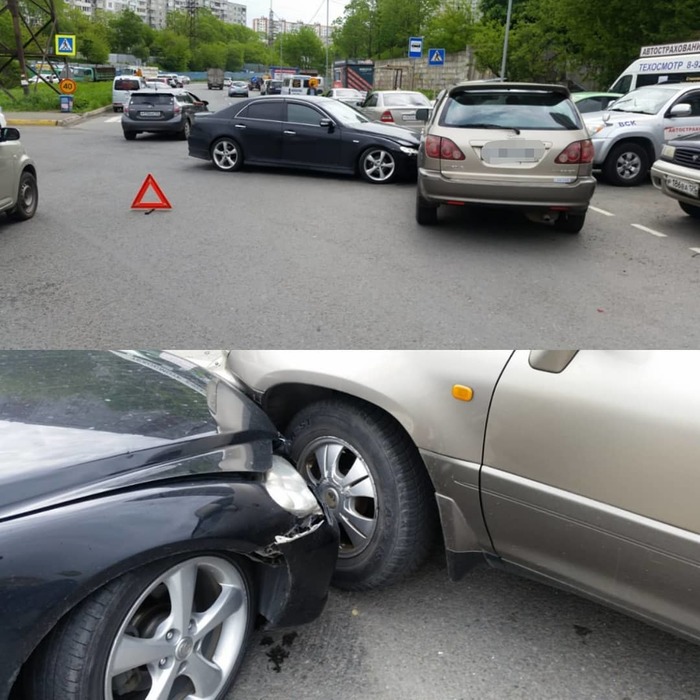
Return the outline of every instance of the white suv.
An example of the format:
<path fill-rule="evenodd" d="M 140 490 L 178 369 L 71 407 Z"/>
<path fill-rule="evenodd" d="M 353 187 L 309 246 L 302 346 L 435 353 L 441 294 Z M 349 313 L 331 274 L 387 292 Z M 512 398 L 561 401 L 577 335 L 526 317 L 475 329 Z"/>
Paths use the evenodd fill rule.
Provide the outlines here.
<path fill-rule="evenodd" d="M 38 202 L 38 193 L 36 169 L 34 162 L 28 155 L 20 141 L 20 133 L 16 128 L 8 127 L 0 127 L 0 212 L 7 212 L 10 218 L 21 221 L 29 219 L 35 214 Z"/>

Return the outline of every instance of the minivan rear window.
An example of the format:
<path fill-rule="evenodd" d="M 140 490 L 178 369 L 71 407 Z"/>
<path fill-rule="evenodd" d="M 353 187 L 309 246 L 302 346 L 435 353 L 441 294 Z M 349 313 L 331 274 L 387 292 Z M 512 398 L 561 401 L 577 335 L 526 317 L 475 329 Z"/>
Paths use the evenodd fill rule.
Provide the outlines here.
<path fill-rule="evenodd" d="M 442 126 L 465 128 L 500 128 L 526 130 L 577 130 L 583 127 L 572 101 L 564 94 L 557 92 L 540 91 L 484 89 L 485 90 L 455 90 L 448 97 L 439 121 Z"/>
<path fill-rule="evenodd" d="M 132 95 L 130 104 L 133 105 L 141 104 L 156 105 L 168 105 L 172 104 L 173 98 L 170 94 L 165 93 L 163 94 L 140 94 Z"/>
<path fill-rule="evenodd" d="M 129 78 L 118 79 L 115 80 L 114 89 L 119 90 L 125 90 L 132 91 L 140 89 L 140 83 L 137 79 Z"/>

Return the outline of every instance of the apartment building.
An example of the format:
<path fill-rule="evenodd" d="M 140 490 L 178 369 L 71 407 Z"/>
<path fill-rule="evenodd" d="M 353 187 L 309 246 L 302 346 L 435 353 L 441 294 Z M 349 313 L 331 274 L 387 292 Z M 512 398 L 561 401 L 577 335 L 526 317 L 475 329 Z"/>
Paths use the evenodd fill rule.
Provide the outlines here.
<path fill-rule="evenodd" d="M 299 31 L 303 27 L 310 27 L 324 44 L 329 40 L 332 32 L 333 27 L 317 23 L 313 24 L 309 24 L 299 21 L 292 22 L 287 20 L 274 17 L 271 24 L 269 17 L 264 16 L 252 19 L 252 29 L 257 33 L 267 38 L 273 38 L 280 34 L 294 33 Z"/>

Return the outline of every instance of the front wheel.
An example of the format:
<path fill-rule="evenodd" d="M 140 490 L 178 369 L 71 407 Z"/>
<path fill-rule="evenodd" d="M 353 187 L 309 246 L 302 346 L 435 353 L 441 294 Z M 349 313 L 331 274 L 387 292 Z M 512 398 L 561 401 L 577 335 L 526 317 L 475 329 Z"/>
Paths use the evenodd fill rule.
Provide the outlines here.
<path fill-rule="evenodd" d="M 582 229 L 585 222 L 586 214 L 580 214 L 566 213 L 560 215 L 554 223 L 554 228 L 559 231 L 575 234 L 579 233 Z"/>
<path fill-rule="evenodd" d="M 124 130 L 123 135 L 124 133 L 124 138 L 127 140 L 135 140 L 137 135 L 137 131 L 128 131 Z"/>
<path fill-rule="evenodd" d="M 19 185 L 16 205 L 9 213 L 10 218 L 17 221 L 24 221 L 33 217 L 36 211 L 38 203 L 38 188 L 36 178 L 31 172 L 26 170 L 21 174 Z"/>
<path fill-rule="evenodd" d="M 293 418 L 287 430 L 291 443 L 291 457 L 325 509 L 333 514 L 339 525 L 340 535 L 339 557 L 332 583 L 349 590 L 364 590 L 388 585 L 420 567 L 434 544 L 437 524 L 433 489 L 418 451 L 402 428 L 394 419 L 377 408 L 359 401 L 345 400 L 326 400 L 307 406 Z"/>
<path fill-rule="evenodd" d="M 603 174 L 610 184 L 617 186 L 637 186 L 647 177 L 649 170 L 649 157 L 644 147 L 636 143 L 631 142 L 621 144 L 613 148 L 606 159 L 603 166 Z"/>
<path fill-rule="evenodd" d="M 197 697 L 203 700 L 222 700 L 239 670 L 253 626 L 255 608 L 248 570 L 244 563 L 215 556 L 191 556 L 177 561 L 171 559 L 121 576 L 100 589 L 81 604 L 50 633 L 31 662 L 26 678 L 27 697 L 37 700 L 167 700 L 173 698 Z"/>
<path fill-rule="evenodd" d="M 688 215 L 696 219 L 700 219 L 700 206 L 692 205 L 682 201 L 679 201 L 679 205 L 682 210 Z"/>
<path fill-rule="evenodd" d="M 361 177 L 372 184 L 386 184 L 395 180 L 397 176 L 397 165 L 395 157 L 390 151 L 382 147 L 372 147 L 365 150 L 362 154 L 359 161 L 359 169 Z"/>
<path fill-rule="evenodd" d="M 210 151 L 212 162 L 217 169 L 228 172 L 234 172 L 240 170 L 243 164 L 243 157 L 240 147 L 236 141 L 228 137 L 223 137 L 214 142 Z"/>

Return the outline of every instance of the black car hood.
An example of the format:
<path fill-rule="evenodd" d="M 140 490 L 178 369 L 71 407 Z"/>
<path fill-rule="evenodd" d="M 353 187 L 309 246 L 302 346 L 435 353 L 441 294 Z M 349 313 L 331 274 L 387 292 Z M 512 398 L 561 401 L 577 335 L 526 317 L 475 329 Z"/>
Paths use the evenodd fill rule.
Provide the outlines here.
<path fill-rule="evenodd" d="M 405 128 L 376 122 L 358 123 L 348 125 L 351 129 L 365 133 L 376 134 L 390 138 L 413 146 L 418 147 L 420 142 L 419 137 L 413 132 Z"/>
<path fill-rule="evenodd" d="M 181 475 L 213 471 L 261 471 L 270 467 L 273 442 L 279 434 L 262 410 L 243 394 L 183 360 L 160 353 L 122 353 L 67 351 L 4 351 L 0 353 L 0 518 L 23 503 L 33 503 L 49 498 L 70 498 L 100 488 L 128 485 L 169 475 Z"/>

